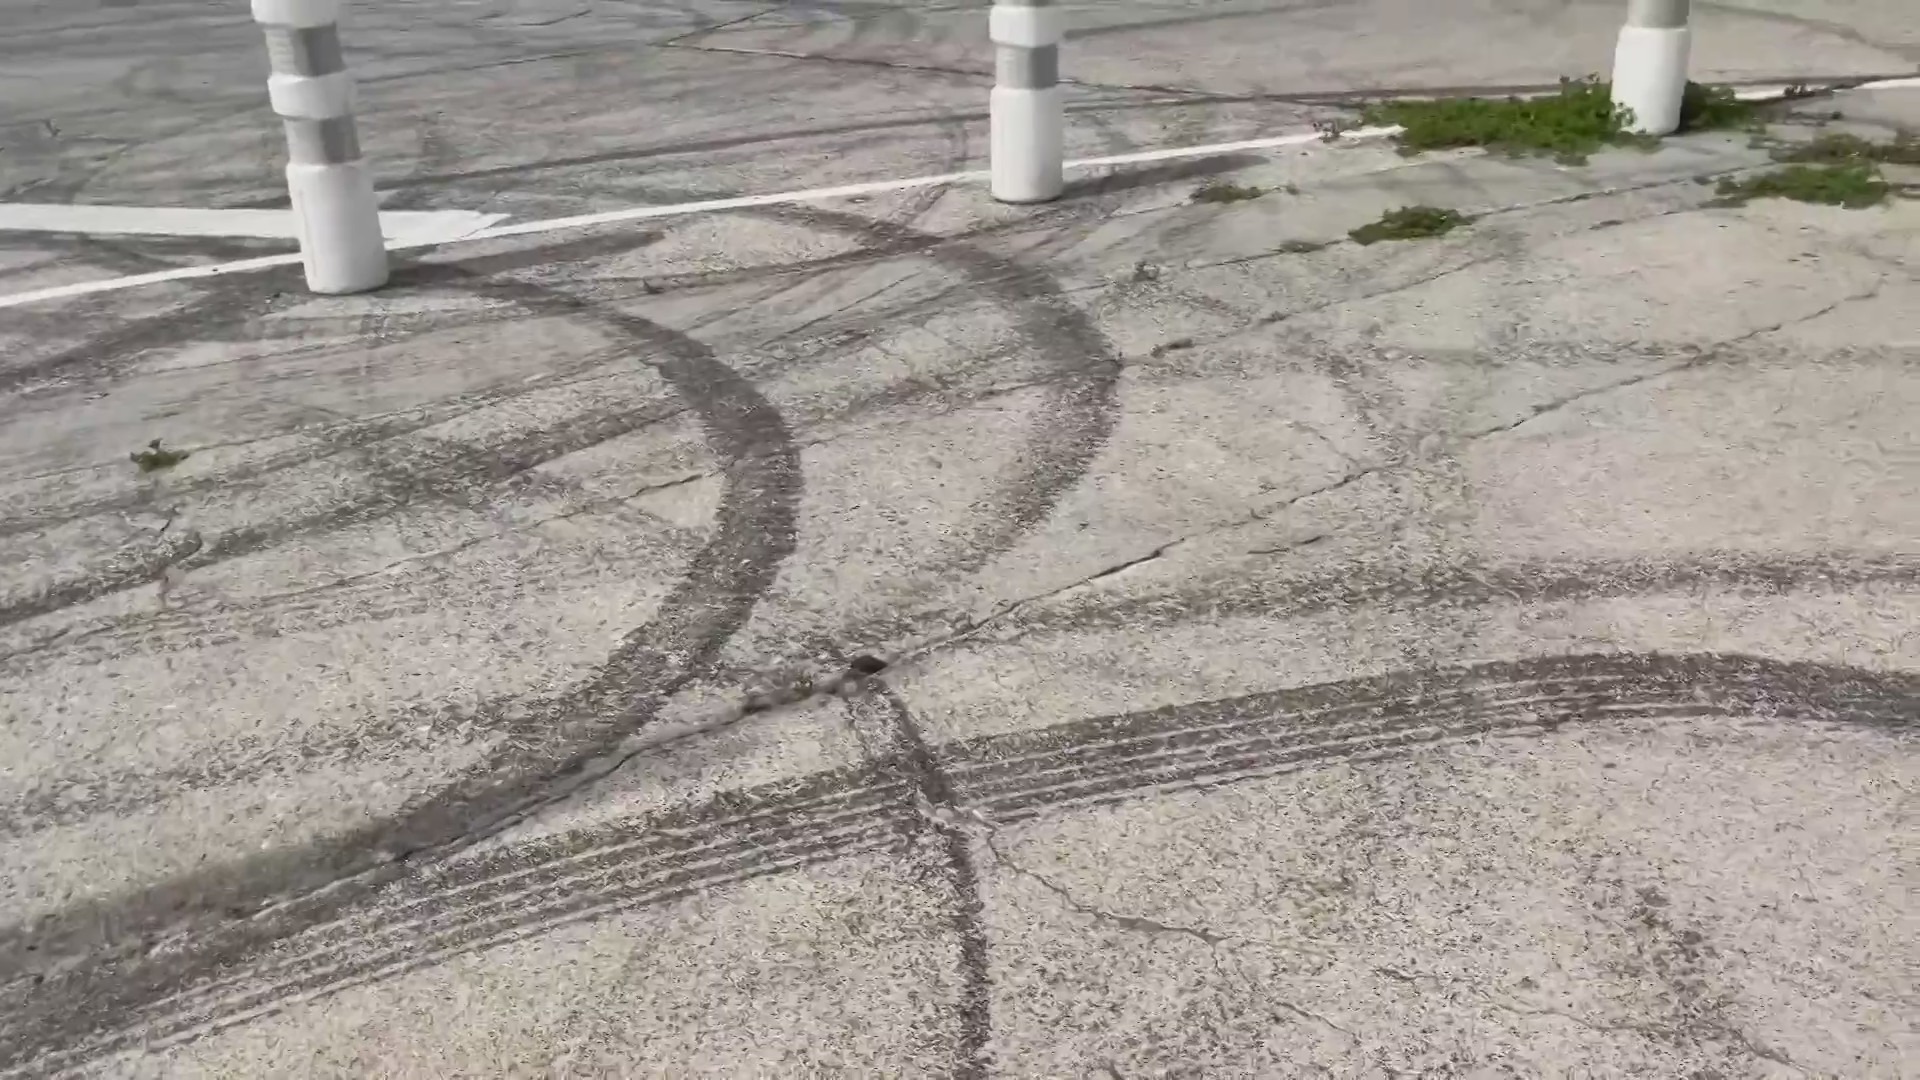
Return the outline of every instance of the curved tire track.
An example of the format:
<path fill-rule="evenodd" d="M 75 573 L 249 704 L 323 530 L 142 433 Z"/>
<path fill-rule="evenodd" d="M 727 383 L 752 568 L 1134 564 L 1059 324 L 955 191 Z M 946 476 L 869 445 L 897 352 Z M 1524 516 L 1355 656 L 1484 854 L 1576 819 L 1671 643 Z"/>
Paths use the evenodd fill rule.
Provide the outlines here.
<path fill-rule="evenodd" d="M 1464 564 L 1343 563 L 1338 570 L 1260 578 L 1235 577 L 1217 585 L 1218 593 L 1196 592 L 1185 608 L 1186 594 L 1111 595 L 1022 615 L 1007 622 L 1012 637 L 1120 626 L 1146 627 L 1172 625 L 1199 617 L 1305 618 L 1329 610 L 1405 610 L 1515 604 L 1545 604 L 1720 592 L 1816 596 L 1874 587 L 1910 589 L 1920 584 L 1920 558 L 1895 554 L 1766 555 L 1724 551 L 1685 558 L 1524 562 L 1510 565 Z M 126 813 L 154 806 L 183 792 L 248 782 L 312 758 L 352 764 L 376 749 L 356 736 L 306 739 L 283 751 L 257 750 L 240 763 L 218 759 L 164 772 L 101 772 L 86 777 L 97 799 L 77 807 L 54 791 L 0 809 L 0 836 L 36 824 L 72 822 L 100 813 Z M 393 727 L 431 726 L 436 733 L 452 731 L 465 715 L 424 710 Z M 817 651 L 832 652 L 839 643 L 821 639 Z M 16 669 L 0 660 L 0 675 Z"/>
<path fill-rule="evenodd" d="M 883 847 L 898 830 L 922 827 L 905 806 L 929 768 L 948 778 L 951 805 L 1004 823 L 1068 808 L 1230 782 L 1493 733 L 1541 734 L 1575 722 L 1724 717 L 1870 725 L 1904 737 L 1920 726 L 1920 676 L 1733 655 L 1596 654 L 1510 661 L 1390 674 L 1085 720 L 931 747 L 918 767 L 910 740 L 878 764 L 817 774 L 533 843 L 425 863 L 349 905 L 314 896 L 143 957 L 94 959 L 38 981 L 15 981 L 1 995 L 0 1064 L 13 1075 L 64 1068 L 143 1042 L 166 1043 L 190 1038 L 349 986 L 363 985 L 554 927 L 659 903 L 753 877 Z"/>
<path fill-rule="evenodd" d="M 706 345 L 635 316 L 598 310 L 562 294 L 515 287 L 516 298 L 535 309 L 593 318 L 654 353 L 653 367 L 700 421 L 715 457 L 730 464 L 712 538 L 691 560 L 681 581 L 661 604 L 653 622 L 628 634 L 592 678 L 557 697 L 484 718 L 506 748 L 394 817 L 309 846 L 238 859 L 143 891 L 132 904 L 113 907 L 85 903 L 33 926 L 0 930 L 0 970 L 26 969 L 25 953 L 60 942 L 62 949 L 93 940 L 127 940 L 180 920 L 219 911 L 251 911 L 275 893 L 295 894 L 333 882 L 329 899 L 342 903 L 385 879 L 412 854 L 485 836 L 549 797 L 605 748 L 645 722 L 672 691 L 707 665 L 748 616 L 793 548 L 801 479 L 794 445 L 783 419 L 749 382 L 718 361 Z M 524 448 L 511 447 L 485 457 L 483 476 L 531 467 Z"/>

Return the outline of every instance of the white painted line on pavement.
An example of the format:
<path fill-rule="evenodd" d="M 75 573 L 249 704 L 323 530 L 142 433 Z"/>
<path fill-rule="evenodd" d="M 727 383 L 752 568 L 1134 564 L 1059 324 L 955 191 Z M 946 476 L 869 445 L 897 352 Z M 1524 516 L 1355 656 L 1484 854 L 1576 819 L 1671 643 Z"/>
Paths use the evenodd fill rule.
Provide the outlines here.
<path fill-rule="evenodd" d="M 1153 162 L 1205 156 L 1215 156 L 1246 151 L 1274 149 L 1328 141 L 1327 135 L 1319 130 L 1257 139 L 1211 144 L 1206 146 L 1145 151 L 1105 157 L 1071 160 L 1066 163 L 1067 168 L 1088 168 Z M 1340 141 L 1361 141 L 1393 136 L 1402 130 L 1396 126 L 1358 128 L 1340 132 L 1336 138 Z"/>
<path fill-rule="evenodd" d="M 854 197 L 988 179 L 986 169 L 899 179 L 876 181 L 771 194 L 723 198 L 657 206 L 649 206 L 493 227 L 479 230 L 463 239 L 478 240 L 516 236 L 698 213 Z M 1212 156 L 1252 150 L 1272 149 L 1324 141 L 1325 137 L 1321 132 L 1306 132 L 1249 140 L 1138 152 L 1095 158 L 1070 160 L 1064 164 L 1067 169 L 1083 169 Z M 1340 134 L 1342 140 L 1374 139 L 1398 133 L 1398 127 L 1362 128 Z"/>
<path fill-rule="evenodd" d="M 297 253 L 286 253 L 233 262 L 176 268 L 122 277 L 73 283 L 4 296 L 0 296 L 0 308 L 19 306 L 47 300 L 68 298 L 109 291 L 115 291 L 171 282 L 250 272 L 301 263 L 302 257 Z"/>
<path fill-rule="evenodd" d="M 75 233 L 89 235 L 137 235 L 183 237 L 229 237 L 267 239 L 294 239 L 297 234 L 294 216 L 289 209 L 226 209 L 0 202 L 0 231 Z M 430 211 L 387 211 L 380 213 L 383 234 L 389 242 L 414 243 L 447 242 L 502 221 L 507 215 L 461 210 Z"/>
<path fill-rule="evenodd" d="M 474 229 L 451 237 L 410 236 L 391 240 L 389 251 L 528 235 L 675 216 L 795 203 L 859 197 L 948 184 L 979 182 L 989 177 L 985 169 L 773 193 L 643 207 Z M 213 265 L 179 268 L 144 274 L 82 282 L 0 296 L 0 308 L 165 283 L 268 269 L 301 262 L 297 253 Z M 1326 136 L 1316 131 L 1246 140 L 1138 152 L 1068 161 L 1068 169 L 1084 169 L 1203 157 L 1304 145 L 1325 140 Z M 1765 100 L 1783 97 L 1791 91 L 1862 90 L 1920 87 L 1920 76 L 1879 80 L 1848 87 L 1787 84 L 1741 88 L 1735 95 L 1742 100 Z M 1339 134 L 1338 141 L 1377 139 L 1399 133 L 1396 127 L 1359 128 Z M 468 214 L 465 210 L 439 213 Z"/>
<path fill-rule="evenodd" d="M 979 182 L 988 178 L 987 170 L 978 170 L 644 207 L 482 228 L 452 237 L 407 238 L 388 243 L 389 251 L 527 235 L 669 217 L 795 203 L 848 198 L 950 184 Z M 0 308 L 179 281 L 255 271 L 300 263 L 300 255 L 292 253 L 228 263 L 172 269 L 137 275 L 74 283 L 0 297 Z M 1321 132 L 1303 132 L 1257 139 L 1146 151 L 1066 162 L 1067 169 L 1083 169 L 1203 157 L 1308 144 L 1325 140 Z M 1396 127 L 1356 129 L 1338 136 L 1343 141 L 1379 138 L 1398 132 Z"/>
<path fill-rule="evenodd" d="M 899 179 L 866 182 L 796 191 L 703 200 L 691 202 L 639 207 L 492 227 L 478 231 L 463 239 L 481 240 L 525 235 L 682 215 L 740 209 L 799 202 L 848 198 L 963 182 L 977 182 L 988 177 L 986 171 L 968 171 Z"/>

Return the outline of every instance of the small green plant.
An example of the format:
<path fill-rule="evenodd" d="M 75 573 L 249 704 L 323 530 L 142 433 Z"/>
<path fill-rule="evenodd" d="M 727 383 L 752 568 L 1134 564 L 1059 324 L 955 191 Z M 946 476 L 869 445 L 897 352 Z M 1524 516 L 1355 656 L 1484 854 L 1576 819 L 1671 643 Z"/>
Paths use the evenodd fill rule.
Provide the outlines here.
<path fill-rule="evenodd" d="M 1349 237 L 1358 244 L 1367 245 L 1386 240 L 1404 240 L 1440 236 L 1470 222 L 1470 218 L 1455 210 L 1421 205 L 1404 207 L 1388 211 L 1378 220 L 1350 231 Z"/>
<path fill-rule="evenodd" d="M 1266 190 L 1257 186 L 1246 186 L 1227 181 L 1212 181 L 1196 190 L 1191 197 L 1193 202 L 1222 204 L 1254 199 L 1266 194 Z"/>
<path fill-rule="evenodd" d="M 1878 143 L 1853 134 L 1827 133 L 1800 144 L 1776 145 L 1772 155 L 1776 160 L 1789 163 L 1843 165 L 1920 165 L 1920 139 L 1905 133 L 1888 142 Z"/>
<path fill-rule="evenodd" d="M 1683 92 L 1679 121 L 1679 131 L 1728 130 L 1750 129 L 1758 123 L 1760 116 L 1757 106 L 1739 99 L 1734 89 L 1726 86 L 1712 86 L 1689 81 Z"/>
<path fill-rule="evenodd" d="M 1478 146 L 1497 152 L 1519 155 L 1547 154 L 1571 160 L 1584 160 L 1586 155 L 1615 140 L 1622 128 L 1606 84 L 1591 80 L 1563 80 L 1557 94 L 1535 98 L 1510 97 L 1503 99 L 1465 97 L 1387 102 L 1366 107 L 1362 116 L 1369 125 L 1398 125 L 1404 129 L 1396 139 L 1403 153 Z"/>
<path fill-rule="evenodd" d="M 1737 206 L 1757 198 L 1784 198 L 1803 202 L 1857 209 L 1879 205 L 1885 201 L 1894 188 L 1869 164 L 1822 165 L 1792 164 L 1783 168 L 1744 178 L 1728 178 L 1721 180 L 1716 190 L 1719 197 L 1714 205 Z"/>
<path fill-rule="evenodd" d="M 170 468 L 185 460 L 190 456 L 190 452 L 163 448 L 160 438 L 150 441 L 148 448 L 131 453 L 129 457 L 142 474 L 150 473 Z"/>
<path fill-rule="evenodd" d="M 1328 245 L 1323 242 L 1300 240 L 1288 240 L 1280 243 L 1277 248 L 1279 252 L 1289 254 L 1310 254 L 1324 249 Z"/>
<path fill-rule="evenodd" d="M 1614 106 L 1609 83 L 1591 77 L 1578 80 L 1563 79 L 1557 93 L 1532 98 L 1510 97 L 1503 99 L 1463 97 L 1376 103 L 1364 109 L 1363 118 L 1369 125 L 1398 125 L 1404 129 L 1396 140 L 1403 153 L 1413 154 L 1429 150 L 1475 147 L 1518 156 L 1548 155 L 1565 164 L 1582 164 L 1590 154 L 1610 145 L 1650 146 L 1654 140 L 1625 130 L 1629 117 Z M 1683 99 L 1680 129 L 1688 131 L 1739 127 L 1751 123 L 1756 115 L 1753 106 L 1738 100 L 1731 88 L 1688 83 Z"/>

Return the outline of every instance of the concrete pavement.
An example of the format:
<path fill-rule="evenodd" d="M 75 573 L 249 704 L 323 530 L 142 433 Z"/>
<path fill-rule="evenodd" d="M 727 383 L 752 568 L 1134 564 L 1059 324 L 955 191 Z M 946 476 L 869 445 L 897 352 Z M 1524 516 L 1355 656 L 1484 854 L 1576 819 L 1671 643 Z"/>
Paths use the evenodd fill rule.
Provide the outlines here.
<path fill-rule="evenodd" d="M 1656 153 L 1604 153 L 1588 167 L 1462 153 L 1404 158 L 1377 142 L 1174 162 L 1084 177 L 1059 205 L 1014 209 L 960 186 L 481 242 L 409 256 L 393 287 L 363 298 L 298 292 L 297 270 L 150 287 L 0 311 L 0 1076 L 1910 1076 L 1916 1072 L 1913 725 L 1920 715 L 1920 213 L 1760 202 L 1724 209 L 1700 178 L 1763 165 L 1743 134 L 1671 141 Z M 367 66 L 373 117 L 439 115 L 434 139 L 387 124 L 395 154 L 372 150 L 401 206 L 521 217 L 904 175 L 977 161 L 980 79 L 938 52 L 977 16 L 920 9 L 501 5 L 475 32 L 471 13 L 418 15 Z M 0 153 L 15 199 L 261 205 L 272 165 L 252 73 L 211 61 L 187 100 L 48 77 L 31 98 L 57 129 L 92 117 L 131 143 Z M 1308 43 L 1336 11 L 1115 7 L 1093 15 L 1147 31 L 1083 34 L 1082 53 L 1119 66 L 1160 35 L 1219 35 L 1193 43 L 1167 81 L 1208 92 L 1085 87 L 1076 130 L 1090 153 L 1304 128 L 1330 101 L 1212 100 L 1303 87 L 1221 52 L 1263 33 Z M 1913 63 L 1892 6 L 1702 16 L 1752 28 L 1751 75 L 1860 72 Z M 271 242 L 10 236 L 0 245 L 0 292 L 278 249 Z M 1485 81 L 1421 59 L 1327 57 L 1319 90 Z M 1345 232 L 1406 203 L 1452 206 L 1477 217 L 1441 239 L 1355 246 Z M 1920 126 L 1920 95 L 1910 90 L 1810 103 L 1875 131 Z M 596 49 L 612 25 L 808 58 L 660 47 L 642 64 Z M 170 33 L 208 43 L 141 73 L 172 93 L 227 26 L 181 5 Z M 132 17 L 99 10 L 68 49 L 127 65 Z M 137 138 L 166 106 L 238 119 Z M 1259 199 L 1197 206 L 1197 186 L 1221 177 L 1266 191 Z M 1542 5 L 1489 15 L 1586 45 Z M 1527 82 L 1559 56 L 1514 50 L 1498 81 Z M 142 474 L 127 455 L 161 439 L 191 456 Z M 913 58 L 914 67 L 858 62 L 857 49 Z"/>

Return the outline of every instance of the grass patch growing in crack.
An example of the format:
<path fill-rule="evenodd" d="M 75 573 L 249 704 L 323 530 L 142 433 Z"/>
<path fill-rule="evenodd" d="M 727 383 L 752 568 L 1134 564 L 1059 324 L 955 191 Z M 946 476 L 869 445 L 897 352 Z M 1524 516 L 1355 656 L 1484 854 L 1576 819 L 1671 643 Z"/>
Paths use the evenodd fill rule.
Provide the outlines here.
<path fill-rule="evenodd" d="M 169 469 L 190 457 L 190 452 L 163 448 L 161 439 L 155 439 L 149 443 L 147 448 L 130 454 L 129 458 L 143 474 Z"/>
<path fill-rule="evenodd" d="M 1717 206 L 1738 206 L 1757 198 L 1781 198 L 1858 210 L 1882 204 L 1892 195 L 1912 196 L 1916 185 L 1891 182 L 1881 170 L 1883 166 L 1911 169 L 1920 165 L 1920 139 L 1906 132 L 1882 143 L 1850 133 L 1825 133 L 1805 142 L 1792 142 L 1761 135 L 1757 143 L 1770 149 L 1770 156 L 1785 167 L 1756 175 L 1719 179 Z"/>
<path fill-rule="evenodd" d="M 1266 189 L 1257 186 L 1241 185 L 1228 181 L 1215 180 L 1208 183 L 1196 190 L 1191 197 L 1191 201 L 1197 203 L 1223 204 L 1251 200 L 1266 194 Z"/>
<path fill-rule="evenodd" d="M 1558 93 L 1531 98 L 1511 97 L 1503 99 L 1464 97 L 1376 103 L 1362 111 L 1365 123 L 1377 126 L 1397 125 L 1405 129 L 1395 140 L 1403 153 L 1472 147 L 1519 156 L 1546 155 L 1566 164 L 1583 164 L 1592 153 L 1611 145 L 1652 146 L 1657 140 L 1624 130 L 1626 115 L 1612 103 L 1610 84 L 1594 78 L 1562 80 Z M 1689 131 L 1750 127 L 1757 115 L 1753 106 L 1737 99 L 1732 89 L 1689 83 L 1684 94 L 1680 130 Z"/>
<path fill-rule="evenodd" d="M 1383 241 L 1437 237 L 1469 223 L 1471 219 L 1455 210 L 1421 205 L 1404 207 L 1388 211 L 1379 219 L 1350 231 L 1349 236 L 1355 242 L 1364 246 Z"/>
<path fill-rule="evenodd" d="M 1739 206 L 1757 198 L 1783 198 L 1803 202 L 1862 210 L 1883 203 L 1894 188 L 1870 164 L 1825 165 L 1793 164 L 1780 169 L 1748 177 L 1722 179 L 1715 190 L 1719 196 L 1714 206 Z"/>
<path fill-rule="evenodd" d="M 1920 165 L 1920 139 L 1905 133 L 1888 142 L 1877 143 L 1853 134 L 1827 133 L 1800 144 L 1776 144 L 1772 154 L 1775 160 L 1789 163 L 1831 165 Z"/>

